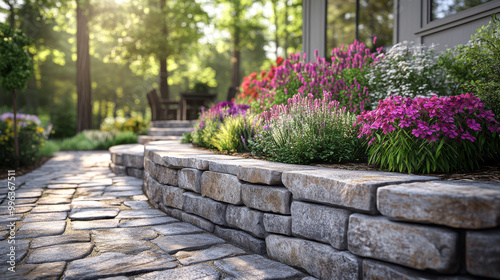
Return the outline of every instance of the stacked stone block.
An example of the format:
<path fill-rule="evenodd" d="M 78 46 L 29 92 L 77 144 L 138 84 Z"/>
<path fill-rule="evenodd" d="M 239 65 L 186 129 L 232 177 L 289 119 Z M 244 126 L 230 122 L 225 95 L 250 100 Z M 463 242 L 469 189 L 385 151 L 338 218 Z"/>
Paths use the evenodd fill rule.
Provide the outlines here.
<path fill-rule="evenodd" d="M 124 175 L 135 177 L 143 180 L 144 174 L 144 149 L 143 145 L 133 144 L 128 145 L 121 145 L 112 147 L 108 150 L 110 150 L 111 161 L 109 165 L 110 170 L 114 173 Z"/>
<path fill-rule="evenodd" d="M 486 278 L 500 279 L 500 183 L 442 181 L 437 178 L 384 172 L 344 170 L 282 164 L 201 152 L 186 148 L 182 152 L 168 147 L 162 150 L 146 150 L 144 162 L 145 170 L 145 192 L 154 206 L 174 217 L 202 228 L 241 247 L 302 269 L 320 279 L 480 279 Z"/>

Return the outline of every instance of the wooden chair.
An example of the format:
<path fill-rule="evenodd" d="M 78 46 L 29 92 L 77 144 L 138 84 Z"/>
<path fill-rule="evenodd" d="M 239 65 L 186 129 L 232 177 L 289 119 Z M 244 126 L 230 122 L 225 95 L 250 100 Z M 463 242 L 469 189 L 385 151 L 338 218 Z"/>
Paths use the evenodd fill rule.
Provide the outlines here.
<path fill-rule="evenodd" d="M 152 116 L 153 121 L 159 120 L 163 120 L 174 119 L 180 120 L 180 116 L 181 112 L 180 107 L 180 101 L 166 101 L 160 100 L 157 94 L 155 89 L 152 89 L 147 95 L 149 103 L 151 108 Z M 168 113 L 176 111 L 174 116 Z M 174 105 L 174 109 L 172 111 L 171 106 Z"/>

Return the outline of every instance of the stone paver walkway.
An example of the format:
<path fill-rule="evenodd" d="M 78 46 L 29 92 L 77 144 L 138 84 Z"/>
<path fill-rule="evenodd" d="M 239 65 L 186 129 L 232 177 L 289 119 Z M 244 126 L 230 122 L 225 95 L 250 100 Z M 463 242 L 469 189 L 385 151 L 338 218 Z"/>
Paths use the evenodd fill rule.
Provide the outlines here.
<path fill-rule="evenodd" d="M 113 174 L 108 170 L 109 152 L 65 152 L 58 155 L 40 168 L 27 175 L 16 177 L 15 201 L 9 192 L 7 180 L 0 181 L 0 220 L 2 226 L 0 230 L 0 254 L 1 279 L 177 279 L 314 279 L 291 267 L 245 251 L 215 236 L 189 224 L 181 222 L 151 207 L 142 191 L 142 180 Z M 12 216 L 8 204 L 15 202 L 15 212 Z"/>

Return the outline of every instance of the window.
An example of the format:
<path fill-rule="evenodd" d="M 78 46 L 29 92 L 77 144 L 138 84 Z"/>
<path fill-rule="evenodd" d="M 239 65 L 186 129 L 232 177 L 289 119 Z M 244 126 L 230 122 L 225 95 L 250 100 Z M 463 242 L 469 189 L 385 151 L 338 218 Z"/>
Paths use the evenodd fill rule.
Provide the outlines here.
<path fill-rule="evenodd" d="M 394 0 L 359 0 L 359 16 L 358 35 L 359 41 L 365 43 L 369 48 L 374 49 L 381 46 L 387 46 L 392 44 L 393 32 L 393 4 Z M 327 17 L 326 52 L 328 57 L 333 48 L 351 44 L 356 37 L 356 0 L 327 0 Z M 377 37 L 376 47 L 372 43 L 374 37 Z"/>
<path fill-rule="evenodd" d="M 494 0 L 430 0 L 431 6 L 431 21 L 434 20 L 443 18 L 482 4 L 493 1 Z"/>

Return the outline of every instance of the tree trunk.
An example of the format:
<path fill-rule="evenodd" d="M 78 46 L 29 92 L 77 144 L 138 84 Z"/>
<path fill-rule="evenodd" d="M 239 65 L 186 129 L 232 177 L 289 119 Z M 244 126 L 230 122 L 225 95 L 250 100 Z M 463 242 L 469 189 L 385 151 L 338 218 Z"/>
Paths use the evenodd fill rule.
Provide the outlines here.
<path fill-rule="evenodd" d="M 165 100 L 169 100 L 169 96 L 168 77 L 167 62 L 167 58 L 165 57 L 160 57 L 160 92 L 161 98 Z"/>
<path fill-rule="evenodd" d="M 91 93 L 90 68 L 89 41 L 89 35 L 87 23 L 88 23 L 88 1 L 82 0 L 77 0 L 77 92 L 78 96 L 77 111 L 77 133 L 78 133 L 84 130 L 92 129 L 92 116 Z"/>
<path fill-rule="evenodd" d="M 274 0 L 273 2 L 272 0 L 273 8 L 274 17 L 275 31 L 275 53 L 277 59 L 279 55 L 278 52 L 279 45 L 278 32 L 278 20 L 277 5 L 277 1 L 279 0 Z"/>
<path fill-rule="evenodd" d="M 231 61 L 231 83 L 234 88 L 238 88 L 240 84 L 240 55 L 241 57 L 239 46 L 240 48 L 240 36 L 239 31 L 240 30 L 236 29 L 233 35 L 233 47 Z"/>
<path fill-rule="evenodd" d="M 17 99 L 16 101 L 17 94 L 15 90 L 13 92 L 13 112 L 14 118 L 13 122 L 14 138 L 15 161 L 16 168 L 17 167 L 19 160 L 19 143 L 17 125 Z"/>
<path fill-rule="evenodd" d="M 159 61 L 160 59 L 160 94 L 161 98 L 165 100 L 169 100 L 168 74 L 167 63 L 167 56 L 163 54 L 160 54 Z M 162 23 L 163 29 L 162 27 L 162 32 L 165 37 L 168 35 L 167 24 L 165 20 L 165 16 L 164 15 Z M 160 9 L 162 14 L 164 14 L 167 0 L 160 0 Z"/>

